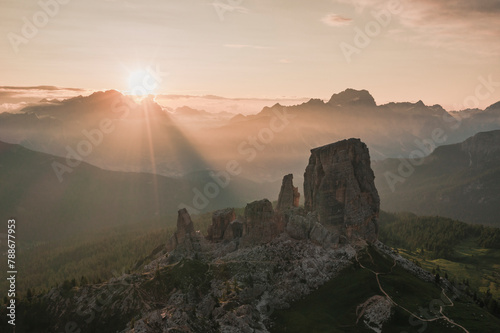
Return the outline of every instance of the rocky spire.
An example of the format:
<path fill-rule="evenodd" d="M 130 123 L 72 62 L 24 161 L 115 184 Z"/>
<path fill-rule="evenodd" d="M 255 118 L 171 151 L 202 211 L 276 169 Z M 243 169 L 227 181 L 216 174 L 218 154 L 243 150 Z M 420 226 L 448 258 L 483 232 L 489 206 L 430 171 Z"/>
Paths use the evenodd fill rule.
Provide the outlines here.
<path fill-rule="evenodd" d="M 173 236 L 168 240 L 166 248 L 170 252 L 176 249 L 183 250 L 189 252 L 195 250 L 195 243 L 196 233 L 194 229 L 194 226 L 189 214 L 185 208 L 178 210 L 177 229 Z"/>
<path fill-rule="evenodd" d="M 349 139 L 311 150 L 311 155 L 304 176 L 305 210 L 310 211 L 317 211 L 320 223 L 326 226 L 333 226 L 349 238 L 358 237 L 371 241 L 376 241 L 378 230 L 377 219 L 379 214 L 380 200 L 374 184 L 374 174 L 370 166 L 370 158 L 367 146 L 358 139 Z"/>
<path fill-rule="evenodd" d="M 285 176 L 284 175 L 276 209 L 278 212 L 282 212 L 290 208 L 299 206 L 300 193 L 298 192 L 298 188 L 293 186 L 293 174 L 289 174 Z"/>

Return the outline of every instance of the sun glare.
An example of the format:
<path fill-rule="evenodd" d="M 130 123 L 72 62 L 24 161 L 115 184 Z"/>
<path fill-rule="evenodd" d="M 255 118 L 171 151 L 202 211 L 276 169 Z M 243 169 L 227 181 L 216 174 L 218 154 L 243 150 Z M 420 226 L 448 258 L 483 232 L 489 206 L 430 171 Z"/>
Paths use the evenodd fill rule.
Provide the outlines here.
<path fill-rule="evenodd" d="M 145 96 L 149 95 L 154 94 L 156 89 L 158 86 L 158 81 L 154 74 L 148 70 L 141 69 L 134 71 L 129 74 L 128 84 L 129 94 L 135 96 Z"/>

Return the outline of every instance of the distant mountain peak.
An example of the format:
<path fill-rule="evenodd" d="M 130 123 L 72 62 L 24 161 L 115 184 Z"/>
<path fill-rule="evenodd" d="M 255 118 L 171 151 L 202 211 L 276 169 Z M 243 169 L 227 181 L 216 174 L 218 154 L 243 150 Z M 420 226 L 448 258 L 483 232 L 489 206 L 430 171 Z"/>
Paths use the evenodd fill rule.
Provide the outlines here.
<path fill-rule="evenodd" d="M 174 113 L 177 115 L 195 116 L 208 114 L 207 113 L 205 110 L 203 110 L 195 109 L 188 106 L 183 106 L 176 108 Z"/>
<path fill-rule="evenodd" d="M 415 107 L 426 107 L 426 105 L 422 102 L 424 101 L 420 100 L 416 103 L 415 102 Z"/>
<path fill-rule="evenodd" d="M 306 102 L 302 104 L 313 106 L 323 106 L 325 104 L 323 100 L 314 98 L 312 98 L 307 102 Z"/>
<path fill-rule="evenodd" d="M 357 90 L 349 88 L 339 93 L 332 95 L 331 99 L 329 100 L 328 104 L 335 106 L 376 106 L 376 103 L 372 95 L 366 90 Z"/>
<path fill-rule="evenodd" d="M 485 110 L 489 110 L 500 109 L 500 101 L 499 101 L 495 103 L 486 108 Z"/>

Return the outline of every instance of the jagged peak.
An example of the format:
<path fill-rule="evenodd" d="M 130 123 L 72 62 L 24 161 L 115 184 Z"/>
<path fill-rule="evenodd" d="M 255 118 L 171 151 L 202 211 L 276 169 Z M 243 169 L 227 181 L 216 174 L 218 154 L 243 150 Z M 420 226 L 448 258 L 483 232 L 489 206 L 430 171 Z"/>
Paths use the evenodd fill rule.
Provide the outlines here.
<path fill-rule="evenodd" d="M 307 105 L 313 105 L 311 106 L 318 105 L 323 105 L 326 103 L 323 100 L 315 98 L 311 98 L 310 100 L 302 104 Z"/>
<path fill-rule="evenodd" d="M 426 105 L 422 102 L 424 101 L 420 100 L 418 102 L 413 105 L 416 107 L 426 107 Z"/>
<path fill-rule="evenodd" d="M 329 104 L 335 106 L 377 106 L 375 101 L 372 95 L 366 90 L 357 90 L 349 88 L 339 93 L 335 94 L 334 93 L 328 103 Z"/>

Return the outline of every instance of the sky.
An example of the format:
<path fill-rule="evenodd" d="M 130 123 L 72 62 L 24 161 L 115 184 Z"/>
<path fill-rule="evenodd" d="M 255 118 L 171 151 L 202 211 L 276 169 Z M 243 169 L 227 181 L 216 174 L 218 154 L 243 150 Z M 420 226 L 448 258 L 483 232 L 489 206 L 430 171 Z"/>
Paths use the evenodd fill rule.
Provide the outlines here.
<path fill-rule="evenodd" d="M 500 0 L 351 0 L 156 0 L 0 0 L 0 86 L 35 86 L 46 85 L 90 91 L 113 89 L 127 92 L 137 85 L 133 81 L 143 73 L 154 73 L 147 83 L 153 93 L 171 95 L 216 95 L 231 98 L 287 99 L 306 98 L 328 99 L 333 94 L 349 88 L 369 90 L 378 104 L 394 101 L 422 101 L 427 105 L 440 104 L 449 110 L 477 107 L 483 108 L 500 100 Z"/>

